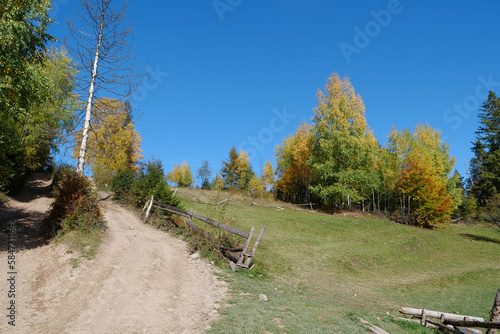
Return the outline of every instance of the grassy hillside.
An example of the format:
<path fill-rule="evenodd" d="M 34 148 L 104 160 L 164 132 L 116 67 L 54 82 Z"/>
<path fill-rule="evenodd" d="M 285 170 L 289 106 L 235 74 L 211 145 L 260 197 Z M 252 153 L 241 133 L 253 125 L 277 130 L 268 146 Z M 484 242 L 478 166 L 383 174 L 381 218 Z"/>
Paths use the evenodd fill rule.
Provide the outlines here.
<path fill-rule="evenodd" d="M 392 333 L 433 333 L 419 326 L 395 321 L 385 314 L 398 315 L 398 307 L 405 306 L 480 316 L 489 319 L 489 312 L 500 284 L 500 228 L 452 225 L 440 230 L 432 231 L 401 225 L 374 217 L 352 214 L 335 216 L 303 210 L 279 209 L 259 206 L 248 207 L 230 204 L 225 207 L 224 215 L 234 226 L 247 230 L 254 225 L 258 231 L 263 224 L 267 229 L 255 257 L 256 267 L 252 270 L 225 274 L 225 279 L 232 281 L 233 294 L 229 306 L 221 312 L 226 316 L 212 327 L 212 333 L 366 333 L 356 317 L 360 316 Z M 180 194 L 193 201 L 203 198 L 212 203 L 225 197 L 212 192 L 190 190 Z M 223 209 L 219 207 L 183 200 L 187 208 L 193 206 L 196 212 L 212 217 Z M 258 302 L 258 293 L 264 293 L 270 298 L 268 303 Z"/>

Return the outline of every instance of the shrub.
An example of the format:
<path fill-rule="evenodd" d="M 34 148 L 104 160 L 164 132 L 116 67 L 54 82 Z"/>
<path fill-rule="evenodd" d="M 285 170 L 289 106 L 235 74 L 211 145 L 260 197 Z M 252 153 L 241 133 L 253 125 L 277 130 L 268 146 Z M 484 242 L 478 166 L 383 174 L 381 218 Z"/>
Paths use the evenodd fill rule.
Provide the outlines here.
<path fill-rule="evenodd" d="M 486 201 L 486 205 L 483 209 L 482 207 L 479 216 L 480 220 L 482 220 L 490 223 L 499 225 L 500 227 L 500 194 L 496 194 L 492 196 L 491 197 L 491 198 Z"/>
<path fill-rule="evenodd" d="M 142 168 L 137 176 L 133 171 L 125 171 L 118 174 L 113 178 L 112 189 L 116 194 L 117 199 L 127 200 L 128 204 L 141 208 L 149 198 L 153 195 L 155 199 L 163 203 L 181 208 L 181 202 L 179 198 L 175 198 L 168 184 L 165 180 L 165 175 L 161 161 L 157 159 L 153 158 Z"/>
<path fill-rule="evenodd" d="M 68 167 L 58 168 L 55 174 L 54 179 L 55 186 L 54 191 L 54 195 L 55 199 L 50 212 L 49 219 L 55 230 L 62 230 L 61 233 L 64 234 L 73 230 L 81 230 L 87 232 L 97 229 L 104 229 L 104 221 L 101 209 L 98 203 L 98 197 L 90 182 L 87 178 Z"/>
<path fill-rule="evenodd" d="M 155 187 L 152 195 L 153 195 L 155 199 L 163 203 L 178 207 L 182 209 L 181 202 L 179 198 L 173 197 L 173 192 L 171 191 L 169 186 L 166 181 L 162 180 Z"/>
<path fill-rule="evenodd" d="M 118 173 L 112 180 L 112 189 L 115 193 L 116 199 L 122 199 L 130 193 L 135 181 L 135 174 L 132 170 L 127 170 Z"/>

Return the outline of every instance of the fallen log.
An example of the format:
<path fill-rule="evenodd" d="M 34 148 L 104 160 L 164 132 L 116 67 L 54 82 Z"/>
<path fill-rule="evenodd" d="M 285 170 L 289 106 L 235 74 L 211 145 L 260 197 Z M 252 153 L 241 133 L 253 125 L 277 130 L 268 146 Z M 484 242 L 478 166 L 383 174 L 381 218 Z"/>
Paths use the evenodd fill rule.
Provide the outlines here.
<path fill-rule="evenodd" d="M 491 329 L 500 329 L 500 323 L 489 322 L 471 321 L 462 321 L 448 320 L 444 320 L 444 324 L 448 324 L 453 326 L 470 327 L 486 328 Z"/>
<path fill-rule="evenodd" d="M 441 312 L 405 307 L 401 307 L 399 310 L 400 313 L 413 316 L 421 317 L 425 314 L 425 317 L 430 317 L 438 319 L 452 320 L 461 321 L 475 321 L 484 322 L 483 318 L 464 315 L 460 315 Z"/>
<path fill-rule="evenodd" d="M 410 318 L 397 317 L 392 315 L 390 315 L 387 311 L 387 316 L 391 317 L 396 320 L 401 321 L 411 322 L 416 323 L 421 323 L 421 321 L 416 319 Z M 426 322 L 425 327 L 432 329 L 437 329 L 440 328 L 436 326 Z"/>
<path fill-rule="evenodd" d="M 219 248 L 225 251 L 234 252 L 239 252 L 243 251 L 243 247 L 237 247 L 233 248 L 220 245 Z"/>
<path fill-rule="evenodd" d="M 454 326 L 449 326 L 439 323 L 428 320 L 425 322 L 427 322 L 436 326 L 443 330 L 447 331 L 451 333 L 458 334 L 468 334 L 468 333 L 461 330 L 453 327 Z"/>

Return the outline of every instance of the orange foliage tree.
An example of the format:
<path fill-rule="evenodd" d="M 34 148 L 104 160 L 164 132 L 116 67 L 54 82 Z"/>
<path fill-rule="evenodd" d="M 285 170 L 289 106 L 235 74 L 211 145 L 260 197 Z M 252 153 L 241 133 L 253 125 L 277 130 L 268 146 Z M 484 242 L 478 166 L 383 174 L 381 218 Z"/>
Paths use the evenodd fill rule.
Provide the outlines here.
<path fill-rule="evenodd" d="M 415 222 L 422 227 L 433 228 L 443 224 L 449 220 L 453 210 L 452 203 L 452 196 L 448 194 L 446 186 L 432 170 L 428 166 L 424 161 L 413 159 L 402 172 L 399 186 L 399 190 L 406 195 L 409 200 L 409 210 L 413 213 Z"/>

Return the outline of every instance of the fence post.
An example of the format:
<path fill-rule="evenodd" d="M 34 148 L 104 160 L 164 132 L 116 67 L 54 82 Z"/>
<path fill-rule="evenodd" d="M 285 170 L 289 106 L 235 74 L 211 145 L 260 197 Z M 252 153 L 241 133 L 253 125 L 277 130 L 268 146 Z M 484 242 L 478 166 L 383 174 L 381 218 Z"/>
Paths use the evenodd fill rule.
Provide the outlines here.
<path fill-rule="evenodd" d="M 146 222 L 147 220 L 149 215 L 153 202 L 153 195 L 151 195 L 151 197 L 148 208 L 146 213 L 145 220 Z"/>
<path fill-rule="evenodd" d="M 248 237 L 243 247 L 243 249 L 237 263 L 238 266 L 241 266 L 245 258 L 246 253 L 248 249 L 251 239 L 255 229 L 255 227 L 251 227 L 251 229 Z"/>
<path fill-rule="evenodd" d="M 193 207 L 191 207 L 189 214 L 189 215 L 188 219 L 186 223 L 189 229 L 193 228 L 192 224 L 193 226 L 194 224 L 192 223 L 192 219 Z"/>
<path fill-rule="evenodd" d="M 264 233 L 266 226 L 263 226 L 260 232 L 254 245 L 250 254 L 248 254 L 247 258 L 244 264 L 244 267 L 248 268 L 255 253 L 257 248 L 259 245 Z"/>

